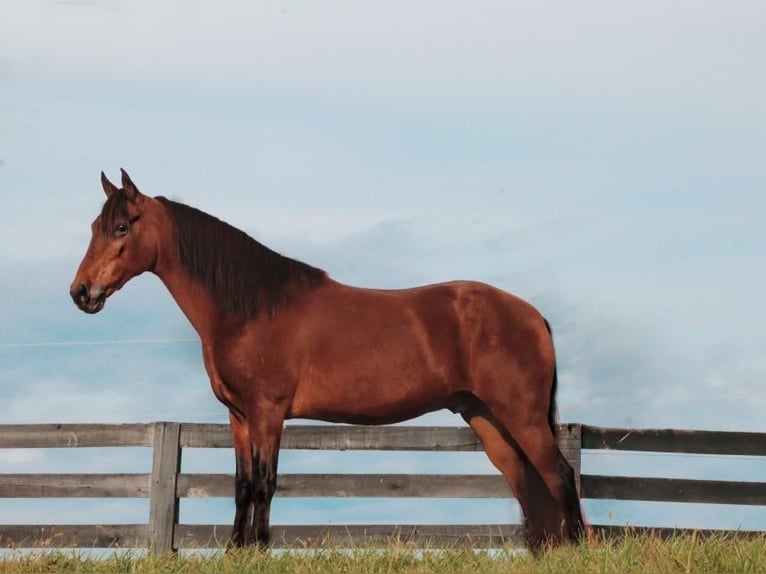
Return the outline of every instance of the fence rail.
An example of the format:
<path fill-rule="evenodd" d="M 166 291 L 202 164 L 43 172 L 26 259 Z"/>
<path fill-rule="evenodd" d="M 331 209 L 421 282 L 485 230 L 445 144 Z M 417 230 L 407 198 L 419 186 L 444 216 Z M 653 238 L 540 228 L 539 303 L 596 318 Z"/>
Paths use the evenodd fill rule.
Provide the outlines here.
<path fill-rule="evenodd" d="M 182 547 L 215 547 L 226 543 L 231 525 L 179 524 L 179 500 L 185 498 L 233 496 L 233 475 L 188 473 L 181 472 L 182 451 L 189 448 L 231 448 L 229 425 L 165 422 L 145 424 L 76 424 L 0 425 L 0 448 L 152 447 L 153 451 L 152 473 L 88 474 L 0 474 L 0 498 L 68 498 L 109 497 L 150 499 L 149 522 L 144 524 L 73 525 L 0 525 L 0 546 L 150 547 L 159 553 Z M 766 434 L 726 432 L 602 428 L 575 424 L 560 425 L 560 448 L 574 469 L 581 498 L 624 500 L 690 502 L 721 504 L 766 505 L 766 483 L 590 475 L 581 475 L 582 450 L 610 450 L 731 455 L 766 456 Z M 501 475 L 377 474 L 279 474 L 277 497 L 396 497 L 503 498 L 511 495 Z M 282 449 L 335 450 L 432 451 L 446 452 L 481 451 L 481 444 L 468 427 L 452 427 L 298 425 L 285 427 Z M 506 543 L 522 544 L 522 529 L 518 524 L 414 525 L 310 525 L 272 526 L 271 535 L 276 547 L 303 547 L 326 539 L 339 544 L 382 543 L 393 537 L 416 542 L 496 547 Z M 609 535 L 618 535 L 624 530 L 610 525 L 595 525 L 595 529 Z M 670 529 L 648 529 L 665 536 Z"/>

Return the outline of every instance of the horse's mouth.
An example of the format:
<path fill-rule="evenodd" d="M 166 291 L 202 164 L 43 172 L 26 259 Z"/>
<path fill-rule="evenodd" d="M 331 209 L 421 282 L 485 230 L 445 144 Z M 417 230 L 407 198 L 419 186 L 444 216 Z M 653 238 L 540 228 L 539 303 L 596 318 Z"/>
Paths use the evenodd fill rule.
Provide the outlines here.
<path fill-rule="evenodd" d="M 96 300 L 85 305 L 77 305 L 84 313 L 93 314 L 97 313 L 102 310 L 105 305 L 106 297 L 105 295 L 100 295 Z"/>

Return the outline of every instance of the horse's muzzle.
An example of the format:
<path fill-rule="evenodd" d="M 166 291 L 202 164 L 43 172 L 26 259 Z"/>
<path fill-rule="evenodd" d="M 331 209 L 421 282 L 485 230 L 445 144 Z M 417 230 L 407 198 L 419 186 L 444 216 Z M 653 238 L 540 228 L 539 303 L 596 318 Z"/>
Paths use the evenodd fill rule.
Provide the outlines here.
<path fill-rule="evenodd" d="M 82 283 L 76 286 L 73 286 L 70 290 L 70 294 L 74 302 L 79 309 L 87 313 L 92 314 L 99 312 L 104 306 L 106 299 L 106 295 L 103 289 L 98 287 L 89 290 L 87 285 Z"/>

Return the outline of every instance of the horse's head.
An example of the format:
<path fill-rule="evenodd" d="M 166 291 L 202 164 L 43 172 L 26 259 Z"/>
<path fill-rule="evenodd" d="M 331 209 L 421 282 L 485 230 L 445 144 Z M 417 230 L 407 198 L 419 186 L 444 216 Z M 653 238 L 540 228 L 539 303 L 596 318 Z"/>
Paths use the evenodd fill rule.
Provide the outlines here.
<path fill-rule="evenodd" d="M 91 225 L 92 234 L 91 241 L 70 287 L 70 294 L 76 305 L 84 312 L 95 313 L 102 309 L 108 296 L 122 287 L 129 279 L 154 267 L 158 251 L 156 228 L 152 223 L 152 205 L 157 201 L 140 193 L 125 171 L 122 169 L 122 188 L 118 188 L 107 179 L 102 171 L 101 178 L 107 199 L 100 214 Z"/>

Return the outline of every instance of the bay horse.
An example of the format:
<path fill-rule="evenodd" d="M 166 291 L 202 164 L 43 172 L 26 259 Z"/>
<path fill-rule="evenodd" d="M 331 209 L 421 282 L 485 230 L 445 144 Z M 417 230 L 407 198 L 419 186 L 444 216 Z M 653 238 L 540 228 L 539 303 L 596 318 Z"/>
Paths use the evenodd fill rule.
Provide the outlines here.
<path fill-rule="evenodd" d="M 499 469 L 522 508 L 527 544 L 533 551 L 547 545 L 579 541 L 585 530 L 573 471 L 558 447 L 555 397 L 557 382 L 554 348 L 549 324 L 532 305 L 509 293 L 479 282 L 457 281 L 398 290 L 367 289 L 349 286 L 331 279 L 325 271 L 276 253 L 241 231 L 204 212 L 161 196 L 151 197 L 140 192 L 123 169 L 120 189 L 100 173 L 107 200 L 91 226 L 92 238 L 69 290 L 74 303 L 85 313 L 99 313 L 108 298 L 135 276 L 149 270 L 159 277 L 200 337 L 204 364 L 215 396 L 228 408 L 236 462 L 234 524 L 228 545 L 268 544 L 270 503 L 276 488 L 279 445 L 285 419 L 307 418 L 333 422 L 373 425 L 395 423 L 443 408 L 459 413 L 476 434 L 491 462 Z"/>

